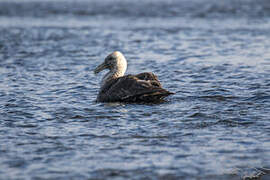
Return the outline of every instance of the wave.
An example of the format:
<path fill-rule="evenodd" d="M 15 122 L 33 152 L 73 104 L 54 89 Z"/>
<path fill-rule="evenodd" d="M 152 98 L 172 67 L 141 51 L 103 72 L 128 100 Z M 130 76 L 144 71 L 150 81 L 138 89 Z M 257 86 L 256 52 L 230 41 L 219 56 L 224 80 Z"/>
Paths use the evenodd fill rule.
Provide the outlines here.
<path fill-rule="evenodd" d="M 56 1 L 48 0 L 15 0 L 9 1 L 5 0 L 0 2 L 0 16 L 26 16 L 41 17 L 61 15 L 82 16 L 104 16 L 135 17 L 184 17 L 182 16 L 203 18 L 208 17 L 255 17 L 270 17 L 270 3 L 266 0 L 240 0 L 236 1 L 232 0 L 223 0 L 219 1 L 213 0 L 181 0 L 183 1 L 173 0 L 166 1 L 160 0 L 140 0 L 136 1 L 116 0 L 105 0 L 101 1 L 95 0 L 88 1 L 84 0 L 70 0 L 66 1 L 60 0 Z"/>

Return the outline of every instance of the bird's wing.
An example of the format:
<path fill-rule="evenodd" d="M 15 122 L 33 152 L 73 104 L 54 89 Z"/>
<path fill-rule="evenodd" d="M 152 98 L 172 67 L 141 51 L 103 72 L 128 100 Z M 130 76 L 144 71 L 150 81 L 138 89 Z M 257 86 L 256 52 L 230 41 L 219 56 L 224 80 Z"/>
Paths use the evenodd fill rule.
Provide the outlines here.
<path fill-rule="evenodd" d="M 137 77 L 137 78 L 142 80 L 146 80 L 150 81 L 150 82 L 153 86 L 162 87 L 160 81 L 159 81 L 157 76 L 151 72 L 143 72 L 145 73 L 141 73 L 134 76 Z"/>
<path fill-rule="evenodd" d="M 164 96 L 167 96 L 172 93 L 160 87 L 154 86 L 151 82 L 150 80 L 142 80 L 136 77 L 137 76 L 128 75 L 119 78 L 113 82 L 113 84 L 105 91 L 107 92 L 103 92 L 103 96 L 104 101 L 143 101 L 148 98 L 149 100 L 149 97 L 155 97 L 160 98 Z"/>

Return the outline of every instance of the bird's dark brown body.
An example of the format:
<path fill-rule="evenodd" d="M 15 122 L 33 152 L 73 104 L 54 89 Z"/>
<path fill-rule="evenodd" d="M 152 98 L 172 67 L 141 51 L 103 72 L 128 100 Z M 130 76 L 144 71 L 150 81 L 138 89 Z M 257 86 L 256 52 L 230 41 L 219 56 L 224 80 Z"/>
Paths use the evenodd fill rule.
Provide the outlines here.
<path fill-rule="evenodd" d="M 128 75 L 114 79 L 110 80 L 100 91 L 97 100 L 101 102 L 113 102 L 117 101 L 122 102 L 156 102 L 161 100 L 165 97 L 174 93 L 172 93 L 162 88 L 162 87 L 159 81 L 156 76 L 152 73 L 141 73 L 137 75 Z"/>

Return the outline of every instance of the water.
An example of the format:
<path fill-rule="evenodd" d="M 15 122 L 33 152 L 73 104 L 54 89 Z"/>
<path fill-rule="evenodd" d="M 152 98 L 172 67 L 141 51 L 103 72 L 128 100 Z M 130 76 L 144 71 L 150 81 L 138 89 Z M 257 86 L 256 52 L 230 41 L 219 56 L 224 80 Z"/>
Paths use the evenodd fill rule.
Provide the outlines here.
<path fill-rule="evenodd" d="M 270 3 L 266 0 L 216 1 L 212 0 L 166 1 L 140 1 L 132 2 L 121 0 L 91 1 L 14 0 L 0 2 L 0 175 L 0 179 L 154 179 L 241 179 L 258 175 L 263 179 L 269 179 L 270 157 Z M 160 104 L 143 104 L 97 103 L 95 101 L 103 73 L 96 77 L 92 71 L 110 53 L 116 50 L 122 51 L 128 61 L 128 73 L 153 72 L 158 75 L 164 87 L 177 94 L 168 98 L 167 102 Z"/>

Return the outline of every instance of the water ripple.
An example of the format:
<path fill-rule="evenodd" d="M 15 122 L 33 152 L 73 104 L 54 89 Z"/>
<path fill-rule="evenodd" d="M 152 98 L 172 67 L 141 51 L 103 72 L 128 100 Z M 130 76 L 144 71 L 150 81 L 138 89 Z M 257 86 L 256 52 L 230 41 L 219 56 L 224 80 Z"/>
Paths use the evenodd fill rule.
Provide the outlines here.
<path fill-rule="evenodd" d="M 270 125 L 269 118 L 270 106 L 269 97 L 269 53 L 270 43 L 268 3 L 263 0 L 255 3 L 249 0 L 236 2 L 224 1 L 217 3 L 210 0 L 174 1 L 139 1 L 142 3 L 109 0 L 101 1 L 62 1 L 15 0 L 0 2 L 0 155 L 0 179 L 163 179 L 237 179 L 247 177 L 259 177 L 267 179 L 269 175 L 269 130 Z M 125 54 L 128 61 L 128 73 L 138 73 L 144 71 L 150 71 L 157 74 L 164 87 L 176 93 L 164 102 L 155 104 L 99 103 L 95 101 L 99 88 L 99 83 L 103 74 L 95 77 L 92 70 L 113 50 L 120 50 Z"/>

